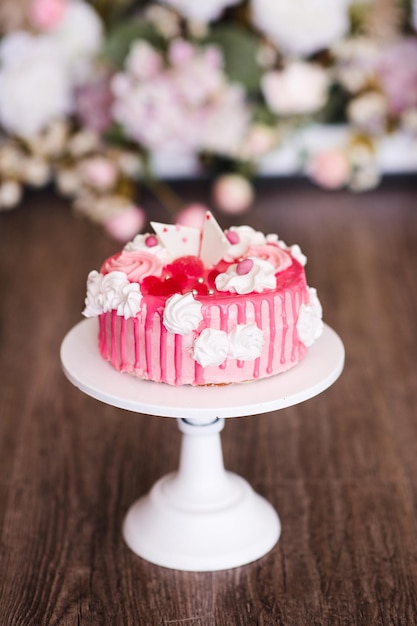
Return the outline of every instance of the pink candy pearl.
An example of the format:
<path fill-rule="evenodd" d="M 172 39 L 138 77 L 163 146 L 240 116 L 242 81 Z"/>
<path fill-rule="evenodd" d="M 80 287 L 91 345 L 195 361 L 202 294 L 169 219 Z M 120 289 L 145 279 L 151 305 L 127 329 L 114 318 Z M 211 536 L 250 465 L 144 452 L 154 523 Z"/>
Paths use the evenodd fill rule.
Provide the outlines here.
<path fill-rule="evenodd" d="M 203 204 L 196 203 L 192 203 L 184 207 L 179 213 L 176 222 L 180 225 L 195 228 L 202 229 L 204 224 L 207 211 L 209 211 L 208 207 Z"/>
<path fill-rule="evenodd" d="M 130 240 L 139 232 L 143 229 L 146 219 L 146 214 L 140 207 L 132 206 L 117 213 L 104 222 L 104 229 L 115 239 L 121 242 L 126 242 Z"/>
<path fill-rule="evenodd" d="M 254 264 L 253 260 L 248 258 L 243 260 L 238 263 L 236 269 L 236 273 L 239 275 L 247 275 L 252 269 L 254 265 Z"/>
<path fill-rule="evenodd" d="M 349 180 L 351 172 L 349 161 L 346 155 L 342 150 L 336 149 L 328 149 L 314 155 L 308 164 L 307 169 L 307 173 L 314 182 L 320 186 L 327 189 L 337 189 L 346 185 Z"/>
<path fill-rule="evenodd" d="M 158 245 L 158 241 L 157 237 L 153 235 L 149 235 L 145 240 L 145 243 L 147 247 L 154 247 Z"/>
<path fill-rule="evenodd" d="M 227 231 L 226 236 L 227 239 L 231 245 L 235 245 L 239 243 L 240 241 L 240 239 L 239 234 L 233 231 Z"/>

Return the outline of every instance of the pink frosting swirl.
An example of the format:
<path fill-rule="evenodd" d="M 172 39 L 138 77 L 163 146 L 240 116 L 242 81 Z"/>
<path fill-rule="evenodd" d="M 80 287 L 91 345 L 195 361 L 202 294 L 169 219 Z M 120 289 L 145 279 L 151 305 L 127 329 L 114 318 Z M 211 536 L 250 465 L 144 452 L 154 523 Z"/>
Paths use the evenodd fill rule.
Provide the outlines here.
<path fill-rule="evenodd" d="M 139 283 L 146 277 L 151 275 L 159 277 L 162 273 L 163 264 L 159 258 L 153 254 L 142 250 L 136 251 L 124 251 L 107 259 L 101 269 L 101 274 L 106 274 L 112 271 L 121 271 L 125 273 L 129 281 Z"/>
<path fill-rule="evenodd" d="M 258 245 L 250 246 L 246 253 L 247 257 L 256 257 L 262 260 L 267 261 L 273 265 L 277 272 L 283 271 L 292 265 L 292 257 L 285 250 L 274 244 L 266 244 L 264 245 Z"/>

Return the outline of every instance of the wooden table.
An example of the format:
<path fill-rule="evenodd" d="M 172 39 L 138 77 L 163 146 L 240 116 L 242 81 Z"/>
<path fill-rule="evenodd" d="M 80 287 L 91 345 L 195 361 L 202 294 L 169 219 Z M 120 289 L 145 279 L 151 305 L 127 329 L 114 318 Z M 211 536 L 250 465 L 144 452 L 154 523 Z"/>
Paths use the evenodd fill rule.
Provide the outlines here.
<path fill-rule="evenodd" d="M 161 476 L 177 468 L 180 434 L 174 419 L 138 415 L 102 404 L 76 390 L 62 374 L 58 351 L 65 333 L 81 319 L 87 273 L 120 247 L 92 223 L 74 217 L 67 204 L 48 191 L 28 195 L 22 207 L 0 218 L 0 626 L 172 626 L 379 625 L 412 626 L 417 620 L 417 183 L 411 180 L 385 182 L 378 190 L 362 195 L 317 190 L 306 183 L 267 181 L 260 183 L 256 208 L 246 217 L 219 216 L 223 226 L 247 222 L 265 232 L 277 232 L 288 243 L 299 243 L 309 259 L 306 268 L 310 285 L 317 287 L 327 321 L 342 337 L 346 350 L 345 372 L 333 387 L 310 401 L 275 413 L 228 420 L 222 438 L 226 468 L 245 477 L 279 512 L 283 528 L 281 539 L 271 553 L 252 564 L 223 572 L 191 573 L 159 568 L 135 556 L 125 545 L 120 530 L 127 508 Z M 177 186 L 185 200 L 209 201 L 208 185 L 203 182 Z M 167 222 L 170 216 L 151 197 L 143 198 L 151 218 Z"/>

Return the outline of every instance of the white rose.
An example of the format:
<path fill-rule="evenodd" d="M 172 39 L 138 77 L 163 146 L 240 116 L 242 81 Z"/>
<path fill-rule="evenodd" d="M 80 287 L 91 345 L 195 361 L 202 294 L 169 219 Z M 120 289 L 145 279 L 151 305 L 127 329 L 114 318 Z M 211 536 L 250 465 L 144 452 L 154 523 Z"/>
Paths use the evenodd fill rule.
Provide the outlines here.
<path fill-rule="evenodd" d="M 98 54 L 102 47 L 104 39 L 104 32 L 103 25 L 96 11 L 88 4 L 82 0 L 72 0 L 68 4 L 63 17 L 54 28 L 50 29 L 47 36 L 55 43 L 59 46 L 67 62 L 73 77 L 77 79 L 84 79 L 88 74 L 88 63 L 91 58 Z"/>
<path fill-rule="evenodd" d="M 226 7 L 237 4 L 242 0 L 205 0 L 201 1 L 195 0 L 163 0 L 161 1 L 175 9 L 186 18 L 191 21 L 201 23 L 208 23 L 218 18 Z"/>
<path fill-rule="evenodd" d="M 0 122 L 8 132 L 24 137 L 30 137 L 42 131 L 49 123 L 58 118 L 66 116 L 71 110 L 72 98 L 71 87 L 64 61 L 58 47 L 45 37 L 35 37 L 27 33 L 15 32 L 5 37 L 0 45 Z"/>
<path fill-rule="evenodd" d="M 247 361 L 253 361 L 261 355 L 264 339 L 262 330 L 254 323 L 248 324 L 237 324 L 233 331 L 229 334 L 229 356 L 235 359 Z"/>
<path fill-rule="evenodd" d="M 223 331 L 209 328 L 204 329 L 196 340 L 194 344 L 193 358 L 203 367 L 221 365 L 227 357 L 229 345 L 227 333 Z"/>
<path fill-rule="evenodd" d="M 167 300 L 163 316 L 163 323 L 168 332 L 181 335 L 188 335 L 191 331 L 196 330 L 203 318 L 202 311 L 202 304 L 196 300 L 191 292 L 185 295 L 175 294 Z"/>
<path fill-rule="evenodd" d="M 329 79 L 323 68 L 317 64 L 301 62 L 293 62 L 281 71 L 273 71 L 265 73 L 260 84 L 266 101 L 270 109 L 274 112 L 281 115 L 298 114 L 306 114 L 314 112 L 321 108 L 326 103 Z"/>
<path fill-rule="evenodd" d="M 348 5 L 350 0 L 251 0 L 251 11 L 253 24 L 268 36 L 284 53 L 297 56 L 308 56 L 313 53 L 328 46 L 346 34 L 349 27 Z"/>
<path fill-rule="evenodd" d="M 304 304 L 301 306 L 297 323 L 297 330 L 300 341 L 308 347 L 312 345 L 321 335 L 323 331 L 322 312 L 321 304 L 318 298 L 316 289 L 312 288 L 309 288 L 309 304 Z"/>

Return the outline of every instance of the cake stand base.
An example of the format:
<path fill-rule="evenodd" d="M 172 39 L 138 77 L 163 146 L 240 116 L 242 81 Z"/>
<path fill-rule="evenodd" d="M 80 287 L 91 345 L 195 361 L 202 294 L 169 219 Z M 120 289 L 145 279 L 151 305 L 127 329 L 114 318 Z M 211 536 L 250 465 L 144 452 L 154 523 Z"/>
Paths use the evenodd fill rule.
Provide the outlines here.
<path fill-rule="evenodd" d="M 237 567 L 251 562 L 267 554 L 277 542 L 281 531 L 281 525 L 277 514 L 271 505 L 251 488 L 243 478 L 224 469 L 220 434 L 226 418 L 258 414 L 287 407 L 306 400 L 322 392 L 335 382 L 342 371 L 344 362 L 344 347 L 338 335 L 328 326 L 303 361 L 287 373 L 248 384 L 198 388 L 178 388 L 136 379 L 132 376 L 120 374 L 100 357 L 97 347 L 97 329 L 92 320 L 84 320 L 68 333 L 61 346 L 61 359 L 64 371 L 69 380 L 85 393 L 108 404 L 133 411 L 176 418 L 182 434 L 179 470 L 162 478 L 155 483 L 148 495 L 142 497 L 131 506 L 124 520 L 123 533 L 126 543 L 139 556 L 157 565 L 186 571 L 213 571 Z"/>
<path fill-rule="evenodd" d="M 281 527 L 277 513 L 267 501 L 256 493 L 246 481 L 239 476 L 224 470 L 219 433 L 225 424 L 222 418 L 209 423 L 193 420 L 179 420 L 179 426 L 183 434 L 179 470 L 158 480 L 148 495 L 134 503 L 126 516 L 123 531 L 126 542 L 135 553 L 153 563 L 170 568 L 192 571 L 211 571 L 231 568 L 253 561 L 266 554 L 276 543 L 280 535 Z"/>

